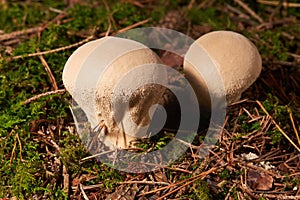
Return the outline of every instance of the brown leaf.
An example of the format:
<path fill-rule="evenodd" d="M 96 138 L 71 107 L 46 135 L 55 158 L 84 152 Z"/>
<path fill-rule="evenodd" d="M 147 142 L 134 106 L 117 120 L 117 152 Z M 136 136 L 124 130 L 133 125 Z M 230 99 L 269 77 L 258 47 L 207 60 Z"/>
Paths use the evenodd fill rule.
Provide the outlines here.
<path fill-rule="evenodd" d="M 164 64 L 171 67 L 175 67 L 182 66 L 183 62 L 183 58 L 178 55 L 174 54 L 175 53 L 167 52 L 167 51 L 162 55 L 161 59 Z"/>
<path fill-rule="evenodd" d="M 164 171 L 160 170 L 159 170 L 155 172 L 154 175 L 156 181 L 159 182 L 168 182 L 167 176 L 166 175 Z"/>
<path fill-rule="evenodd" d="M 262 172 L 258 172 L 253 170 L 249 170 L 247 176 L 248 174 L 247 184 L 254 190 L 269 190 L 272 188 L 273 184 L 273 178 L 269 174 Z"/>

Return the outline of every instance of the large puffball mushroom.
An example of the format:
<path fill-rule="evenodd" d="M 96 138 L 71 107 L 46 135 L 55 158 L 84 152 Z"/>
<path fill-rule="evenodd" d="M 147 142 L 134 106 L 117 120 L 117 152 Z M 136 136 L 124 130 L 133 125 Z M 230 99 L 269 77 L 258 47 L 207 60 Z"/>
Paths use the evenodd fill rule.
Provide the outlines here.
<path fill-rule="evenodd" d="M 108 146 L 112 148 L 125 148 L 129 147 L 132 141 L 141 137 L 145 137 L 153 115 L 157 106 L 165 91 L 164 87 L 159 84 L 154 84 L 164 81 L 166 74 L 159 66 L 162 62 L 154 52 L 144 45 L 135 41 L 122 38 L 112 37 L 105 37 L 100 39 L 86 44 L 76 50 L 69 59 L 66 64 L 63 73 L 63 81 L 66 88 L 80 107 L 84 111 L 92 129 L 99 127 L 101 128 L 99 138 Z"/>
<path fill-rule="evenodd" d="M 95 91 L 95 87 L 86 87 L 86 80 L 82 81 L 85 82 L 80 86 L 81 83 L 80 78 L 80 73 L 82 69 L 82 66 L 92 51 L 99 45 L 108 39 L 108 37 L 105 37 L 98 40 L 92 41 L 85 44 L 80 47 L 70 56 L 65 65 L 63 70 L 62 77 L 64 85 L 67 90 L 72 96 L 74 101 L 73 106 L 75 102 L 77 103 L 79 108 L 83 110 L 86 116 L 88 121 L 91 123 L 91 127 L 95 127 L 98 123 L 95 114 L 94 106 L 90 105 L 93 101 L 93 95 Z M 74 116 L 75 121 L 77 116 Z"/>
<path fill-rule="evenodd" d="M 241 95 L 258 77 L 262 68 L 262 63 L 260 54 L 254 44 L 244 36 L 238 33 L 229 31 L 215 31 L 206 34 L 197 39 L 190 47 L 185 57 L 184 64 L 184 71 L 188 79 L 192 85 L 197 95 L 200 105 L 210 106 L 210 97 L 217 98 L 226 95 L 227 103 L 228 105 L 240 99 Z M 217 69 L 219 76 L 211 74 L 211 62 Z M 193 59 L 196 57 L 200 58 L 193 64 L 191 64 L 187 58 Z M 224 87 L 223 94 L 221 88 L 216 84 L 220 83 L 220 78 Z M 198 67 L 198 72 L 195 66 L 195 63 Z"/>

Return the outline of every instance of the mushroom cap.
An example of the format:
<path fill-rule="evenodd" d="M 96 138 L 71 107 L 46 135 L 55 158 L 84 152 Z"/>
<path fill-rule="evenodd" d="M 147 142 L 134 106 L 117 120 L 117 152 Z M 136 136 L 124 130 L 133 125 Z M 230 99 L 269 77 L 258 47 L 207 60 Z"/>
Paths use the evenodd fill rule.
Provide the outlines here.
<path fill-rule="evenodd" d="M 81 46 L 77 49 L 72 54 L 68 59 L 63 69 L 62 78 L 64 85 L 68 92 L 72 95 L 74 102 L 72 102 L 74 107 L 75 101 L 78 105 L 85 113 L 92 127 L 95 127 L 98 123 L 94 113 L 94 108 L 90 103 L 93 102 L 93 98 L 94 88 L 82 87 L 79 85 L 81 81 L 80 82 L 81 77 L 80 72 L 82 70 L 82 66 L 92 52 L 100 45 L 105 41 L 109 39 L 109 37 L 103 37 L 103 38 L 89 42 Z"/>
<path fill-rule="evenodd" d="M 89 42 L 79 47 L 68 59 L 63 70 L 62 76 L 63 82 L 65 87 L 72 96 L 75 87 L 75 83 L 81 69 L 82 65 L 87 58 L 94 49 L 99 45 L 108 39 L 110 37 L 103 37 L 103 38 Z"/>
<path fill-rule="evenodd" d="M 91 128 L 95 128 L 100 123 L 105 126 L 107 131 L 102 137 L 104 143 L 111 147 L 127 147 L 130 141 L 137 138 L 141 128 L 149 125 L 153 114 L 151 106 L 157 104 L 165 91 L 163 87 L 156 85 L 144 85 L 144 81 L 148 80 L 149 82 L 156 83 L 165 78 L 166 74 L 160 70 L 156 70 L 162 62 L 154 52 L 144 45 L 135 41 L 122 38 L 112 37 L 106 37 L 90 42 L 80 47 L 71 55 L 66 64 L 63 73 L 63 81 L 65 86 L 81 109 L 84 111 L 88 119 L 91 124 Z M 127 86 L 124 90 L 116 90 L 121 83 Z M 134 85 L 141 85 L 135 91 Z M 131 107 L 126 110 L 126 106 Z"/>
<path fill-rule="evenodd" d="M 203 50 L 214 63 L 218 70 L 224 85 L 226 95 L 227 103 L 230 104 L 239 99 L 241 95 L 258 77 L 262 68 L 262 63 L 260 54 L 254 44 L 244 36 L 238 33 L 230 31 L 215 31 L 206 34 L 197 39 L 191 46 L 187 53 L 187 55 L 192 51 L 196 51 L 195 45 L 200 46 Z M 200 101 L 205 102 L 209 101 L 209 94 L 206 85 L 213 88 L 211 85 L 206 84 L 203 78 L 188 61 L 185 60 L 184 65 L 184 70 L 189 80 L 198 94 L 201 94 Z M 217 88 L 209 92 L 215 93 L 214 96 L 222 95 Z M 208 77 L 212 80 L 208 84 L 214 84 L 214 80 L 218 77 Z M 205 65 L 207 61 L 203 60 L 200 64 Z"/>
<path fill-rule="evenodd" d="M 154 113 L 152 105 L 157 105 L 165 92 L 165 88 L 159 85 L 153 84 L 145 84 L 145 82 L 159 83 L 164 80 L 166 81 L 167 74 L 160 69 L 161 60 L 153 51 L 148 48 L 142 48 L 128 52 L 116 59 L 108 66 L 97 84 L 96 97 L 96 108 L 98 116 L 98 121 L 104 120 L 105 125 L 108 129 L 108 135 L 116 146 L 124 148 L 127 147 L 130 141 L 139 138 L 146 137 L 147 130 L 151 122 L 151 119 Z M 112 97 L 114 100 L 114 105 L 112 105 Z M 141 87 L 135 88 L 136 85 L 140 85 Z M 124 132 L 126 137 L 123 137 L 123 130 Z M 111 110 L 113 106 L 116 110 Z"/>

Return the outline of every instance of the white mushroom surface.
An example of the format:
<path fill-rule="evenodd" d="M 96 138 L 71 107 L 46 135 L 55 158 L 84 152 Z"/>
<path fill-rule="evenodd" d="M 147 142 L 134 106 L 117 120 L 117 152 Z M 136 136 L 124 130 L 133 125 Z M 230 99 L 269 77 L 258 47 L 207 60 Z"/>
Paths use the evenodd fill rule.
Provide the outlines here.
<path fill-rule="evenodd" d="M 166 74 L 160 69 L 159 65 L 161 62 L 159 58 L 154 52 L 144 45 L 134 41 L 126 39 L 114 37 L 105 37 L 100 39 L 86 44 L 76 50 L 69 59 L 66 64 L 63 73 L 63 81 L 66 88 L 87 116 L 88 120 L 91 124 L 91 128 L 95 128 L 100 124 L 102 131 L 101 139 L 107 146 L 121 148 L 127 148 L 132 140 L 145 136 L 145 131 L 150 124 L 152 116 L 157 105 L 165 90 L 161 85 L 149 83 L 158 83 L 165 80 Z"/>
<path fill-rule="evenodd" d="M 167 72 L 160 66 L 162 62 L 154 52 L 143 44 L 128 39 L 113 37 L 104 37 L 81 46 L 71 55 L 66 64 L 63 73 L 63 81 L 66 88 L 83 111 L 92 129 L 101 127 L 100 140 L 110 147 L 117 148 L 126 148 L 130 146 L 132 141 L 142 137 L 147 137 L 146 134 L 157 106 L 163 98 L 167 88 L 160 86 L 168 83 Z M 261 72 L 262 64 L 260 54 L 252 42 L 242 35 L 231 31 L 216 31 L 204 35 L 195 41 L 190 47 L 185 56 L 184 65 L 184 72 L 195 91 L 202 111 L 209 110 L 211 105 L 211 98 L 227 99 L 227 103 L 230 104 L 238 100 L 243 92 L 255 81 Z M 160 128 L 155 123 L 156 129 Z M 80 129 L 78 123 L 76 129 Z"/>
<path fill-rule="evenodd" d="M 92 127 L 95 127 L 98 123 L 95 114 L 94 106 L 90 105 L 94 101 L 93 97 L 95 92 L 95 87 L 85 87 L 85 84 L 80 85 L 82 81 L 85 83 L 87 80 L 79 80 L 81 79 L 80 72 L 82 70 L 82 66 L 92 51 L 96 49 L 98 45 L 100 45 L 109 38 L 104 36 L 104 38 L 86 43 L 77 49 L 69 58 L 65 65 L 62 76 L 63 82 L 65 87 L 79 106 L 85 113 Z"/>
<path fill-rule="evenodd" d="M 208 106 L 210 105 L 210 95 L 216 97 L 226 95 L 227 103 L 228 105 L 240 99 L 241 95 L 258 77 L 262 68 L 262 63 L 260 54 L 254 44 L 244 36 L 238 33 L 229 31 L 215 31 L 206 34 L 197 39 L 190 47 L 186 55 L 184 62 L 184 71 L 188 79 L 196 92 L 200 104 Z M 198 73 L 195 66 L 190 63 L 187 58 L 192 58 L 196 56 L 199 57 L 197 64 L 200 68 L 201 73 Z M 211 67 L 215 66 L 220 76 L 217 76 L 211 72 Z M 224 87 L 223 93 L 218 84 L 220 83 L 219 79 L 220 77 Z M 211 88 L 210 92 L 207 88 Z M 212 60 L 213 66 L 211 63 Z"/>

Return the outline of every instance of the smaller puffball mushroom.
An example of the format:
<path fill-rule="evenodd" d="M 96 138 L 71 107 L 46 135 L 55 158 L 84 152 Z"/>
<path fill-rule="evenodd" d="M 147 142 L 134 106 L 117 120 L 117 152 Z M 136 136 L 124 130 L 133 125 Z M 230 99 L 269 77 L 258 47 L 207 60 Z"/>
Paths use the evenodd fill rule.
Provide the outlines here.
<path fill-rule="evenodd" d="M 215 31 L 206 34 L 197 39 L 190 47 L 185 57 L 184 64 L 184 71 L 188 80 L 189 80 L 197 95 L 199 104 L 209 106 L 210 104 L 210 95 L 215 98 L 226 94 L 227 104 L 230 104 L 240 99 L 241 95 L 258 77 L 262 68 L 262 63 L 260 54 L 254 44 L 244 36 L 238 33 L 229 31 Z M 197 55 L 198 59 L 196 64 L 200 67 L 201 74 L 198 73 L 195 66 L 189 62 L 189 58 L 194 59 Z M 213 63 L 217 69 L 219 76 L 212 75 L 209 67 L 211 67 L 210 63 Z M 224 87 L 223 94 L 218 85 L 216 84 L 220 83 L 219 79 L 220 77 Z M 209 87 L 213 90 L 208 90 Z"/>
<path fill-rule="evenodd" d="M 125 148 L 129 147 L 132 141 L 146 135 L 145 131 L 150 124 L 152 116 L 155 112 L 155 107 L 159 102 L 165 91 L 164 87 L 154 83 L 164 82 L 166 74 L 160 68 L 161 61 L 155 53 L 143 44 L 128 39 L 113 37 L 105 37 L 100 39 L 86 44 L 76 50 L 69 59 L 66 64 L 63 73 L 63 81 L 66 88 L 69 91 L 73 98 L 85 113 L 92 129 L 101 126 L 102 130 L 99 138 L 108 146 L 112 148 Z M 143 84 L 146 82 L 154 84 Z"/>

